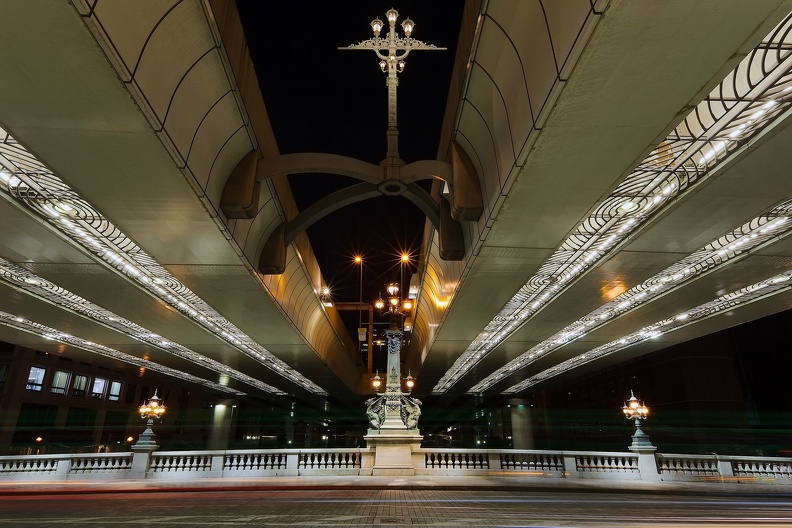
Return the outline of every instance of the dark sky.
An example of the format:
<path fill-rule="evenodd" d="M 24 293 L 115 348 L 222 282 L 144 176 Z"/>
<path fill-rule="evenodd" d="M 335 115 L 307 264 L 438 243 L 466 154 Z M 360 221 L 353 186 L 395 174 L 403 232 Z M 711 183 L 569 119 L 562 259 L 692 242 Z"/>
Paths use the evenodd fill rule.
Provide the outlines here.
<path fill-rule="evenodd" d="M 237 0 L 238 6 L 280 153 L 321 152 L 345 155 L 378 164 L 386 155 L 387 103 L 386 75 L 379 70 L 379 60 L 371 50 L 337 50 L 372 37 L 370 21 L 376 17 L 386 21 L 385 12 L 393 6 L 401 15 L 396 27 L 401 36 L 401 21 L 408 16 L 417 24 L 412 37 L 442 47 L 447 51 L 417 51 L 408 55 L 405 71 L 399 76 L 398 103 L 399 152 L 405 163 L 436 157 L 464 0 L 401 0 L 397 3 L 359 0 L 278 2 L 255 0 Z M 398 254 L 409 249 L 417 258 L 425 219 L 419 209 L 402 197 L 380 197 L 349 206 L 322 219 L 307 231 L 324 276 L 332 288 L 335 301 L 358 301 L 360 274 L 351 261 L 360 252 L 365 258 L 363 300 L 371 301 L 386 283 L 399 278 Z M 290 180 L 299 208 L 303 209 L 316 200 L 356 181 L 335 175 L 291 175 Z"/>

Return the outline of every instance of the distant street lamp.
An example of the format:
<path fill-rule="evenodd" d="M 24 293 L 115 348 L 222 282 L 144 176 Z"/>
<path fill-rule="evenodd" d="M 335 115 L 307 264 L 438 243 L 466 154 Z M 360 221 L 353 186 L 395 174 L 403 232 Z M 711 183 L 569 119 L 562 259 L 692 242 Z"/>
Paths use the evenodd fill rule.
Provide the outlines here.
<path fill-rule="evenodd" d="M 415 383 L 415 378 L 411 376 L 411 374 L 409 370 L 408 371 L 408 376 L 404 378 L 405 384 L 406 388 L 407 386 L 408 393 L 412 393 L 411 392 L 414 387 Z"/>
<path fill-rule="evenodd" d="M 161 421 L 163 416 L 166 411 L 166 408 L 162 399 L 158 397 L 156 388 L 155 394 L 142 405 L 139 408 L 140 417 L 147 420 L 147 426 L 143 433 L 139 436 L 138 442 L 131 447 L 135 450 L 153 450 L 159 447 L 156 442 L 156 436 L 152 429 L 153 421 L 155 418 Z"/>
<path fill-rule="evenodd" d="M 632 438 L 633 442 L 629 448 L 632 450 L 639 450 L 649 448 L 654 448 L 649 438 L 641 428 L 641 419 L 646 419 L 650 410 L 643 403 L 635 397 L 631 389 L 631 398 L 627 400 L 622 408 L 623 413 L 628 420 L 634 420 L 636 431 Z"/>
<path fill-rule="evenodd" d="M 400 326 L 399 322 L 400 318 L 408 315 L 413 307 L 413 301 L 408 298 L 401 299 L 400 290 L 400 286 L 395 283 L 387 284 L 386 290 L 388 294 L 387 302 L 380 297 L 374 301 L 375 308 L 380 311 L 380 314 L 389 316 L 391 324 L 388 331 L 398 331 Z"/>
<path fill-rule="evenodd" d="M 333 305 L 330 289 L 327 287 L 322 287 L 321 291 L 319 296 L 323 306 L 326 307 L 332 307 Z"/>

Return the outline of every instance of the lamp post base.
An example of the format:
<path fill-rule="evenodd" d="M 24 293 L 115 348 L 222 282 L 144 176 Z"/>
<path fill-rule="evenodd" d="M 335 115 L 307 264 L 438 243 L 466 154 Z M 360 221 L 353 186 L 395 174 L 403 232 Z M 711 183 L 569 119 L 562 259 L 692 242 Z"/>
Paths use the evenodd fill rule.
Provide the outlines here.
<path fill-rule="evenodd" d="M 642 430 L 639 418 L 635 418 L 635 423 L 636 429 L 635 433 L 632 437 L 632 443 L 629 447 L 629 450 L 636 452 L 642 452 L 653 453 L 657 448 L 653 446 L 647 434 Z"/>
<path fill-rule="evenodd" d="M 374 464 L 372 470 L 372 476 L 402 476 L 415 474 L 415 466 L 412 459 L 412 452 L 420 448 L 420 443 L 423 438 L 416 429 L 408 430 L 403 425 L 401 429 L 369 429 L 368 433 L 364 438 L 369 448 L 374 450 Z"/>
<path fill-rule="evenodd" d="M 131 449 L 136 452 L 151 452 L 158 449 L 160 447 L 156 442 L 156 436 L 151 427 L 153 423 L 150 418 L 146 429 L 140 435 L 137 442 L 131 446 Z"/>

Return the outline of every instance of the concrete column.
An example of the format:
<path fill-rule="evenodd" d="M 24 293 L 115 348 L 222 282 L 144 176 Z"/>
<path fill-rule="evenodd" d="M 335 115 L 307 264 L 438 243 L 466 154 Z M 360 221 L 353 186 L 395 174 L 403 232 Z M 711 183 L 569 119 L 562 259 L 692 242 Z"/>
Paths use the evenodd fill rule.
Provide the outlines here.
<path fill-rule="evenodd" d="M 69 406 L 67 405 L 59 405 L 57 409 L 54 424 L 54 428 L 65 428 L 68 414 Z"/>
<path fill-rule="evenodd" d="M 530 406 L 526 400 L 518 399 L 513 399 L 508 401 L 510 408 L 512 443 L 513 449 L 525 449 L 527 450 L 534 449 L 534 442 L 531 418 Z"/>
<path fill-rule="evenodd" d="M 133 457 L 130 469 L 127 475 L 128 478 L 137 479 L 144 479 L 147 477 L 150 465 L 151 452 L 156 449 L 149 446 L 145 446 L 137 447 L 133 446 Z"/>
<path fill-rule="evenodd" d="M 16 430 L 16 426 L 18 422 L 20 411 L 20 404 L 9 406 L 4 409 L 3 427 L 0 427 L 0 455 L 9 455 L 13 437 Z"/>
<path fill-rule="evenodd" d="M 214 405 L 213 409 L 212 422 L 209 433 L 207 449 L 212 450 L 225 450 L 229 448 L 229 441 L 233 425 L 233 417 L 236 406 L 234 400 L 224 400 Z"/>
<path fill-rule="evenodd" d="M 655 455 L 656 447 L 646 448 L 636 448 L 630 447 L 630 450 L 638 454 L 638 468 L 641 480 L 657 481 L 661 480 L 659 470 L 658 472 L 657 463 Z"/>
<path fill-rule="evenodd" d="M 299 450 L 290 450 L 286 456 L 286 467 L 284 475 L 289 476 L 299 476 Z"/>
<path fill-rule="evenodd" d="M 97 410 L 96 418 L 93 427 L 93 433 L 92 442 L 94 446 L 102 445 L 102 439 L 104 427 L 106 416 L 106 410 L 102 408 Z"/>
<path fill-rule="evenodd" d="M 579 478 L 579 473 L 577 469 L 577 464 L 575 455 L 565 454 L 563 455 L 564 475 L 565 478 Z"/>

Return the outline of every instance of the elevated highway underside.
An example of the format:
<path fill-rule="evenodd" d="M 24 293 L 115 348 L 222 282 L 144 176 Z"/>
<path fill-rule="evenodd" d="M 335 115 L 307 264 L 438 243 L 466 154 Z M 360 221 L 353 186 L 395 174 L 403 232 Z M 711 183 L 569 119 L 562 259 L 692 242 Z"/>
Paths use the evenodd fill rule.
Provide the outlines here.
<path fill-rule="evenodd" d="M 539 384 L 578 374 L 790 308 L 792 276 L 792 191 L 789 117 L 792 99 L 792 0 L 577 1 L 559 4 L 530 0 L 468 0 L 463 13 L 437 161 L 454 168 L 453 152 L 462 152 L 481 191 L 481 216 L 447 221 L 460 233 L 462 253 L 450 257 L 442 251 L 441 231 L 426 223 L 412 334 L 402 360 L 421 379 L 415 394 L 431 405 L 451 407 L 472 396 L 519 396 Z M 231 397 L 304 402 L 321 409 L 360 405 L 369 376 L 337 310 L 322 303 L 321 288 L 327 283 L 304 231 L 285 247 L 283 274 L 262 274 L 260 264 L 271 234 L 300 214 L 285 176 L 266 177 L 251 188 L 258 205 L 247 218 L 229 218 L 220 206 L 228 179 L 248 155 L 261 167 L 278 158 L 278 131 L 270 125 L 266 108 L 294 102 L 263 99 L 258 84 L 279 82 L 277 72 L 262 76 L 251 59 L 235 3 L 223 0 L 137 3 L 72 1 L 6 2 L 2 8 L 0 108 L 0 340 L 77 359 L 104 356 L 118 369 L 150 369 Z M 439 211 L 463 192 L 456 172 L 449 187 L 436 184 L 431 197 Z M 342 14 L 368 20 L 367 12 Z"/>

